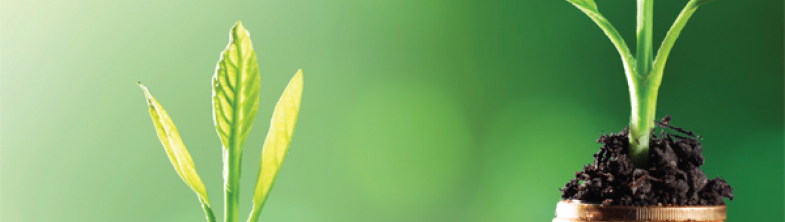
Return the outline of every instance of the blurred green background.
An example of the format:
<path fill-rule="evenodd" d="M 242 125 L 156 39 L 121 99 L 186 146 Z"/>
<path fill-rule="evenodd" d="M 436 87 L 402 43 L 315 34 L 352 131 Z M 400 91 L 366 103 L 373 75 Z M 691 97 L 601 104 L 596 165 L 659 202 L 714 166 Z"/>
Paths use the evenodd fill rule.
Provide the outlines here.
<path fill-rule="evenodd" d="M 245 147 L 242 214 L 248 214 L 263 142 L 273 107 L 290 77 L 301 67 L 305 73 L 305 86 L 301 115 L 289 156 L 261 218 L 267 221 L 551 221 L 563 185 L 597 152 L 599 134 L 623 129 L 630 115 L 626 82 L 618 54 L 603 33 L 585 15 L 565 1 L 347 1 L 151 1 L 60 0 L 22 1 L 3 0 L 0 6 L 0 221 L 204 221 L 198 200 L 174 172 L 156 136 L 137 80 L 146 84 L 174 119 L 221 216 L 222 192 L 220 144 L 212 124 L 210 80 L 220 53 L 228 42 L 228 29 L 240 18 L 251 33 L 259 57 L 262 85 L 258 119 Z M 783 79 L 783 1 L 716 1 L 701 7 L 684 30 L 669 59 L 660 93 L 658 116 L 673 115 L 672 123 L 703 135 L 706 174 L 724 176 L 735 189 L 736 200 L 729 202 L 729 221 L 783 221 L 784 176 Z M 597 0 L 602 11 L 634 46 L 635 1 Z M 659 42 L 686 1 L 658 1 L 655 10 L 655 42 Z"/>

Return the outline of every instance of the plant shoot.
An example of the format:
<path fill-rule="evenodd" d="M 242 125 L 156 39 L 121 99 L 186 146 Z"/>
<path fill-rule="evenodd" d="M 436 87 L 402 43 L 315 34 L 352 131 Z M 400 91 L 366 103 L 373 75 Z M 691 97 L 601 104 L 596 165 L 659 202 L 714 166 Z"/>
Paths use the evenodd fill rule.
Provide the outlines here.
<path fill-rule="evenodd" d="M 245 141 L 248 136 L 258 109 L 260 78 L 256 54 L 253 49 L 249 33 L 238 20 L 230 33 L 230 42 L 222 53 L 212 80 L 213 92 L 213 120 L 222 145 L 224 190 L 224 222 L 239 222 L 239 199 L 242 151 Z M 303 77 L 300 69 L 290 81 L 275 108 L 262 153 L 262 159 L 253 199 L 253 209 L 247 221 L 252 222 L 257 221 L 289 148 L 299 111 L 302 92 Z M 216 222 L 204 185 L 196 172 L 194 164 L 172 120 L 163 108 L 144 86 L 138 83 L 144 92 L 155 128 L 167 154 L 177 173 L 196 194 L 201 203 L 208 222 Z"/>
<path fill-rule="evenodd" d="M 599 11 L 594 0 L 567 0 L 589 16 L 603 31 L 609 38 L 618 51 L 622 60 L 629 89 L 631 105 L 631 112 L 629 128 L 629 154 L 636 167 L 644 167 L 648 165 L 649 143 L 655 123 L 655 119 L 658 90 L 660 86 L 665 65 L 670 52 L 676 40 L 689 19 L 699 6 L 713 0 L 690 0 L 680 14 L 668 32 L 658 51 L 655 58 L 652 45 L 653 11 L 654 0 L 637 0 L 637 43 L 636 54 L 633 56 L 622 37 L 614 27 Z"/>

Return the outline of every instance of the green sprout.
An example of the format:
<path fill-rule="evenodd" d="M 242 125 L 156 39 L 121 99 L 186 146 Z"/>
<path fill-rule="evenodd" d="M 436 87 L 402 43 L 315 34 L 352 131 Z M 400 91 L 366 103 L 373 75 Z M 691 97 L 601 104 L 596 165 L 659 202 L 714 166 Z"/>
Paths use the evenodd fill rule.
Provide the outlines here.
<path fill-rule="evenodd" d="M 700 5 L 707 3 L 713 0 L 690 0 L 680 14 L 668 32 L 657 53 L 656 57 L 653 57 L 652 37 L 653 17 L 653 0 L 637 0 L 637 49 L 635 58 L 621 36 L 611 23 L 601 14 L 593 0 L 567 0 L 589 16 L 603 31 L 609 38 L 620 54 L 624 67 L 630 94 L 631 108 L 631 113 L 629 129 L 629 154 L 634 164 L 640 168 L 647 166 L 648 162 L 650 136 L 655 125 L 655 118 L 657 97 L 666 61 L 675 42 L 689 19 Z"/>
<path fill-rule="evenodd" d="M 240 180 L 242 149 L 256 115 L 259 101 L 260 78 L 256 54 L 253 49 L 249 33 L 239 21 L 231 30 L 229 43 L 221 55 L 216 72 L 212 79 L 213 93 L 213 120 L 222 144 L 224 189 L 224 222 L 238 222 Z M 275 107 L 270 126 L 263 148 L 261 164 L 253 198 L 253 207 L 247 222 L 257 221 L 289 148 L 299 111 L 303 84 L 302 70 L 298 70 L 287 86 Z M 205 186 L 196 172 L 194 164 L 172 120 L 160 104 L 141 83 L 138 83 L 144 92 L 152 119 L 160 140 L 168 156 L 176 171 L 190 189 L 195 192 L 201 204 L 208 222 L 216 222 L 207 194 Z"/>

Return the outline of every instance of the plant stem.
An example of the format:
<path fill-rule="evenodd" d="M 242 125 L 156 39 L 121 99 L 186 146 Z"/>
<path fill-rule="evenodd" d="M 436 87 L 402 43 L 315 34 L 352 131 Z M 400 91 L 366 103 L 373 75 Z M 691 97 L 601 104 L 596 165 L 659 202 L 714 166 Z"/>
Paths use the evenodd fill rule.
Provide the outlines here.
<path fill-rule="evenodd" d="M 653 18 L 653 0 L 638 0 L 637 21 L 637 44 L 636 57 L 633 57 L 621 36 L 611 24 L 598 10 L 593 0 L 566 0 L 577 7 L 593 20 L 604 32 L 610 39 L 621 55 L 629 88 L 631 104 L 631 112 L 629 134 L 629 154 L 636 167 L 641 168 L 648 166 L 649 142 L 654 125 L 657 97 L 665 64 L 671 49 L 689 19 L 698 7 L 714 0 L 690 0 L 668 32 L 655 58 L 653 58 L 652 38 Z"/>
<path fill-rule="evenodd" d="M 636 70 L 638 75 L 628 75 L 628 80 L 630 92 L 632 109 L 632 113 L 630 121 L 630 145 L 629 154 L 636 167 L 646 167 L 648 163 L 649 147 L 649 142 L 652 129 L 653 131 L 658 92 L 662 79 L 664 67 L 671 50 L 687 22 L 700 5 L 710 2 L 712 0 L 691 0 L 681 12 L 676 20 L 668 32 L 660 47 L 656 57 L 650 65 L 641 65 L 641 63 L 649 63 L 650 61 L 641 56 L 650 56 L 651 54 L 641 54 L 641 40 L 646 40 L 645 35 L 647 29 L 651 30 L 651 14 L 652 0 L 638 0 L 638 26 L 638 47 L 639 47 Z M 644 49 L 651 50 L 651 39 L 649 30 L 648 47 L 644 44 Z M 649 67 L 648 71 L 640 67 Z M 644 33 L 644 38 L 641 38 L 641 33 Z M 644 22 L 647 18 L 650 22 Z"/>
<path fill-rule="evenodd" d="M 225 209 L 224 222 L 235 222 L 239 221 L 239 196 L 241 171 L 242 153 L 242 142 L 238 131 L 238 127 L 234 127 L 237 121 L 233 121 L 229 141 L 230 145 L 223 150 L 224 164 L 224 179 L 225 183 L 224 192 Z M 233 117 L 240 116 L 239 109 L 235 108 L 233 111 Z M 235 85 L 239 85 L 240 78 L 237 78 Z"/>
<path fill-rule="evenodd" d="M 239 197 L 240 183 L 243 140 L 239 134 L 240 134 L 238 117 L 241 116 L 241 109 L 235 106 L 232 110 L 232 118 L 238 118 L 231 122 L 231 127 L 229 141 L 229 146 L 224 149 L 224 165 L 225 195 L 225 209 L 224 222 L 235 222 L 239 221 Z M 234 86 L 241 86 L 242 78 L 235 77 L 235 81 Z M 237 58 L 243 58 L 241 47 L 237 46 Z M 239 70 L 243 70 L 242 64 L 238 63 L 236 68 Z M 239 41 L 235 41 L 235 44 L 239 44 Z M 240 23 L 238 20 L 238 27 Z"/>
<path fill-rule="evenodd" d="M 653 4 L 654 0 L 638 0 L 637 23 L 637 46 L 636 50 L 637 72 L 640 74 L 647 74 L 651 68 L 653 61 L 652 35 L 653 29 Z"/>
<path fill-rule="evenodd" d="M 206 218 L 208 222 L 216 222 L 216 219 L 214 214 L 213 213 L 212 209 L 207 202 L 207 201 L 200 198 L 200 201 L 205 214 Z"/>
<path fill-rule="evenodd" d="M 224 152 L 224 182 L 225 180 L 224 189 L 224 203 L 225 201 L 224 218 L 224 222 L 234 222 L 238 221 L 239 207 L 239 189 L 241 160 L 242 150 L 233 149 L 231 148 L 227 148 L 223 150 Z"/>
<path fill-rule="evenodd" d="M 654 126 L 654 120 L 656 112 L 656 106 L 658 91 L 658 87 L 651 84 L 652 82 L 642 78 L 638 78 L 635 85 L 630 86 L 631 112 L 629 133 L 630 143 L 629 154 L 634 164 L 639 168 L 646 167 L 648 161 L 650 136 Z"/>
<path fill-rule="evenodd" d="M 636 75 L 627 75 L 634 77 L 630 84 L 631 110 L 629 139 L 630 145 L 629 154 L 634 164 L 640 168 L 646 166 L 648 162 L 650 134 L 654 126 L 654 119 L 656 111 L 656 102 L 659 84 L 651 85 L 652 81 L 648 81 L 653 63 L 652 31 L 653 27 L 653 4 L 654 0 L 638 0 L 637 20 L 637 24 Z"/>

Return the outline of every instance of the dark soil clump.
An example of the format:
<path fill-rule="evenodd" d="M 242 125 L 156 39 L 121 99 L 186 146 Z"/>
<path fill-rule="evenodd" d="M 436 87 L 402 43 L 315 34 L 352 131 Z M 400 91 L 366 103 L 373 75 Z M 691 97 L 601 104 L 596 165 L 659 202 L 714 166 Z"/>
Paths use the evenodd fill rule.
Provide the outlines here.
<path fill-rule="evenodd" d="M 722 205 L 726 197 L 733 201 L 733 189 L 720 177 L 709 180 L 700 167 L 704 162 L 701 145 L 698 141 L 699 137 L 688 131 L 668 125 L 670 120 L 670 115 L 657 124 L 661 130 L 659 135 L 652 135 L 650 143 L 649 166 L 645 169 L 636 169 L 626 153 L 629 145 L 628 128 L 617 134 L 612 133 L 600 137 L 598 143 L 603 144 L 598 153 L 594 154 L 594 163 L 583 167 L 582 171 L 576 172 L 576 176 L 561 189 L 563 199 L 579 200 L 600 203 L 604 205 L 647 206 L 656 205 Z"/>

